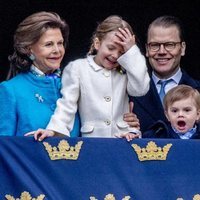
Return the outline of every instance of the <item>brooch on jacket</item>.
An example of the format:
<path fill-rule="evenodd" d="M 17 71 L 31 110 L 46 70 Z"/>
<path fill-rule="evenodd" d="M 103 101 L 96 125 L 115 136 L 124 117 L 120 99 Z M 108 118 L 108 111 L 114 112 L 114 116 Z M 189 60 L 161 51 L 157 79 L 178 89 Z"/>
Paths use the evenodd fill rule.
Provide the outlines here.
<path fill-rule="evenodd" d="M 40 101 L 40 103 L 44 102 L 44 100 L 42 96 L 40 94 L 36 93 L 35 96 L 37 99 L 39 103 Z"/>

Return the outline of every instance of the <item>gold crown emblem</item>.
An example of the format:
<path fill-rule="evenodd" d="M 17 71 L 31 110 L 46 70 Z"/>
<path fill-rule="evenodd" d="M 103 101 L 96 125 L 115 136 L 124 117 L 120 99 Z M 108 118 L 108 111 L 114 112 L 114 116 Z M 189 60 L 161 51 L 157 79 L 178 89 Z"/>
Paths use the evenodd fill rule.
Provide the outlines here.
<path fill-rule="evenodd" d="M 20 198 L 16 198 L 16 199 L 12 196 L 10 195 L 5 195 L 5 197 L 7 200 L 43 200 L 45 198 L 45 194 L 44 196 L 43 194 L 38 196 L 39 197 L 33 198 L 32 198 L 29 192 L 24 191 L 23 193 L 22 191 Z"/>
<path fill-rule="evenodd" d="M 157 146 L 154 141 L 149 141 L 146 147 L 147 148 L 139 148 L 141 147 L 136 144 L 133 144 L 131 145 L 137 154 L 140 161 L 155 160 L 166 160 L 167 155 L 172 145 L 171 143 L 166 145 L 162 148 Z"/>
<path fill-rule="evenodd" d="M 109 194 L 105 196 L 104 200 L 116 200 L 115 196 L 113 194 Z M 130 196 L 126 196 L 121 200 L 130 200 Z M 91 198 L 90 196 L 90 200 L 99 200 L 97 199 L 96 198 L 92 196 Z"/>
<path fill-rule="evenodd" d="M 83 141 L 79 141 L 75 146 L 70 146 L 68 142 L 65 140 L 61 140 L 58 145 L 58 147 L 53 147 L 49 144 L 47 142 L 43 142 L 43 144 L 48 153 L 51 160 L 67 159 L 68 160 L 77 160 L 79 156 L 79 152 L 80 152 Z"/>
<path fill-rule="evenodd" d="M 200 200 L 200 194 L 197 194 L 193 196 L 193 200 Z M 177 200 L 185 200 L 182 198 L 177 198 Z"/>

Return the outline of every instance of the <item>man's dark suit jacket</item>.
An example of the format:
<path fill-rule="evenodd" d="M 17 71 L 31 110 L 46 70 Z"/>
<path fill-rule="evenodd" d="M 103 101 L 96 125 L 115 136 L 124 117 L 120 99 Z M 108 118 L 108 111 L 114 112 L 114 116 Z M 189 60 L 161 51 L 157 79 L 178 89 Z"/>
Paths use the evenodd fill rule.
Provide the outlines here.
<path fill-rule="evenodd" d="M 171 126 L 170 123 L 166 123 L 160 120 L 156 122 L 149 130 L 144 132 L 142 136 L 144 138 L 166 138 L 181 139 L 179 135 L 175 132 L 174 131 Z M 196 124 L 197 128 L 196 131 L 192 136 L 190 139 L 200 139 L 200 123 L 198 123 Z"/>
<path fill-rule="evenodd" d="M 155 85 L 154 82 L 151 77 L 150 85 L 150 89 L 145 96 L 137 97 L 130 97 L 130 101 L 133 101 L 134 103 L 133 113 L 135 113 L 139 119 L 140 123 L 141 132 L 145 132 L 148 128 L 159 120 L 163 120 L 161 121 L 167 122 L 167 118 L 165 116 L 163 107 L 161 102 Z M 186 73 L 187 72 L 181 71 L 183 72 L 182 77 L 179 83 L 179 84 L 183 84 L 188 85 L 200 91 L 200 82 L 199 80 L 195 80 Z"/>

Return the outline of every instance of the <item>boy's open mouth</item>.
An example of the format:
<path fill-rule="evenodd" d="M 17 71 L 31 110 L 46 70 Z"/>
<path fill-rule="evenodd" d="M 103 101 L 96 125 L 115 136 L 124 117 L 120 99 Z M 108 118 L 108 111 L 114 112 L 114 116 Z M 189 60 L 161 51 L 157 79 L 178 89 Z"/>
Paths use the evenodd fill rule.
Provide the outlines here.
<path fill-rule="evenodd" d="M 185 127 L 186 123 L 185 121 L 181 120 L 179 121 L 177 122 L 179 123 L 177 123 L 179 127 Z"/>

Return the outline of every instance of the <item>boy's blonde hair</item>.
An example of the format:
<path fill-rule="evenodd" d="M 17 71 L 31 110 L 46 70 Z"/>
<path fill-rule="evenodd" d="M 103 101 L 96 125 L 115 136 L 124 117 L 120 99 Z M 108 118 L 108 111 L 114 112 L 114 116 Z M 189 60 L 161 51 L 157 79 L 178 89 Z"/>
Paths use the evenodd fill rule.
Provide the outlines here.
<path fill-rule="evenodd" d="M 133 31 L 131 26 L 124 20 L 120 16 L 116 15 L 112 15 L 108 17 L 98 25 L 91 39 L 91 44 L 90 49 L 88 53 L 90 55 L 95 55 L 97 53 L 95 48 L 94 47 L 94 42 L 95 38 L 98 38 L 100 42 L 105 37 L 107 33 L 114 31 L 116 31 L 120 28 L 128 28 L 128 29 L 133 35 Z"/>
<path fill-rule="evenodd" d="M 192 97 L 194 99 L 195 105 L 198 111 L 200 108 L 200 93 L 195 89 L 190 86 L 181 84 L 175 87 L 168 91 L 164 98 L 163 102 L 164 110 L 167 111 L 168 107 L 174 103 L 174 102 Z"/>

